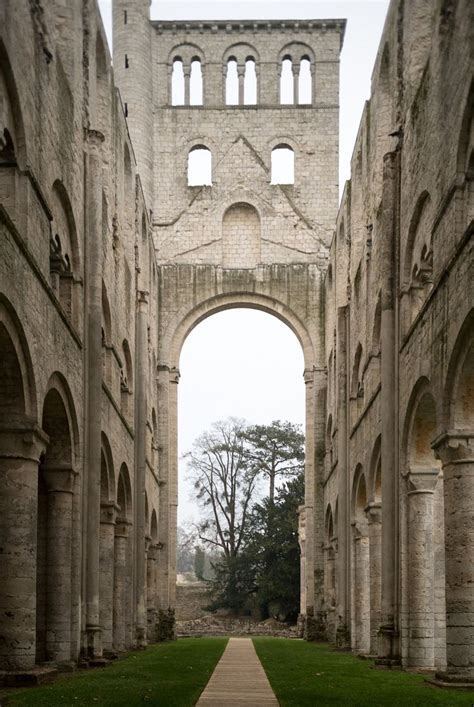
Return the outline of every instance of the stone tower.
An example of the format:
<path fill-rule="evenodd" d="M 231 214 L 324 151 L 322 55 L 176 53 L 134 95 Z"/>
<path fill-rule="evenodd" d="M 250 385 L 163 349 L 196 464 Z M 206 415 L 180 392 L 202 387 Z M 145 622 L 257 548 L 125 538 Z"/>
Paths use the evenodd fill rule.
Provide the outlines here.
<path fill-rule="evenodd" d="M 120 92 L 145 197 L 148 204 L 152 203 L 153 146 L 152 85 L 152 28 L 150 22 L 150 0 L 113 0 L 113 48 L 114 72 Z"/>
<path fill-rule="evenodd" d="M 189 331 L 203 318 L 228 307 L 254 307 L 268 312 L 286 322 L 299 338 L 305 357 L 307 458 L 305 515 L 306 523 L 304 614 L 318 614 L 322 605 L 322 551 L 313 542 L 323 516 L 321 494 L 315 492 L 321 481 L 324 434 L 324 366 L 322 287 L 337 208 L 338 190 L 339 58 L 345 24 L 342 20 L 161 22 L 148 20 L 148 7 L 144 0 L 116 0 L 114 7 L 114 71 L 120 89 L 152 219 L 157 260 L 158 356 L 157 366 L 159 475 L 160 479 L 159 537 L 164 546 L 158 558 L 161 606 L 174 606 L 176 549 L 177 465 L 177 390 L 180 348 Z M 278 172 L 278 160 L 287 159 L 283 174 Z M 193 163 L 197 157 L 202 161 L 193 175 Z"/>

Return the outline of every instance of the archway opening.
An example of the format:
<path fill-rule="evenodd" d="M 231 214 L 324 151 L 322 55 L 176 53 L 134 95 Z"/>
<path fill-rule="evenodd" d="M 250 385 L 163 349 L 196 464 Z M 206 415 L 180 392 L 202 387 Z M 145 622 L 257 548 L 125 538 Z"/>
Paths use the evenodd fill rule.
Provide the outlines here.
<path fill-rule="evenodd" d="M 204 432 L 209 431 L 215 421 L 227 421 L 230 417 L 245 421 L 250 425 L 270 426 L 275 421 L 288 422 L 304 430 L 305 414 L 305 388 L 302 374 L 305 365 L 302 347 L 297 338 L 284 323 L 268 313 L 235 305 L 235 308 L 214 313 L 199 324 L 188 336 L 183 346 L 179 362 L 180 382 L 178 393 L 179 489 L 178 525 L 181 530 L 178 545 L 178 552 L 188 551 L 188 567 L 179 561 L 177 618 L 179 622 L 186 595 L 181 585 L 196 568 L 194 562 L 200 563 L 199 552 L 205 551 L 204 568 L 198 568 L 205 578 L 214 578 L 211 563 L 216 563 L 223 548 L 212 549 L 212 545 L 203 541 L 204 533 L 196 533 L 195 529 L 207 514 L 206 508 L 196 497 L 201 492 L 194 487 L 195 478 L 186 471 L 187 461 L 183 456 L 193 447 L 193 442 Z M 278 601 L 259 603 L 259 585 L 257 580 L 253 591 L 248 591 L 239 610 L 246 615 L 262 618 L 271 615 L 287 618 L 287 596 Z M 262 507 L 269 500 L 271 486 L 268 477 L 262 474 L 252 489 L 248 507 L 250 515 L 257 504 Z M 298 527 L 298 506 L 304 505 L 304 480 L 301 472 L 301 487 L 293 489 L 295 496 L 302 491 L 303 497 L 296 501 L 294 510 L 295 572 L 298 577 L 296 618 L 300 602 Z M 286 483 L 293 483 L 294 477 L 282 475 L 276 479 L 274 497 L 276 507 L 285 494 Z M 275 573 L 282 568 L 283 553 L 271 555 Z M 193 535 L 189 547 L 189 535 Z"/>

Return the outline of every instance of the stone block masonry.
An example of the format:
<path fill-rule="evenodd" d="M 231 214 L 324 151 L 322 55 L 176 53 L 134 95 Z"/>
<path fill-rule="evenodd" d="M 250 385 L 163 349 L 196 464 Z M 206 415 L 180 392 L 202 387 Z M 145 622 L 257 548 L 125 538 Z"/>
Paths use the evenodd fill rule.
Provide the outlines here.
<path fill-rule="evenodd" d="M 148 0 L 113 0 L 114 74 L 97 4 L 6 0 L 0 3 L 0 671 L 6 681 L 41 679 L 80 660 L 96 664 L 106 657 L 175 635 L 178 383 L 181 345 L 192 328 L 217 311 L 233 307 L 254 307 L 279 318 L 294 331 L 303 349 L 306 396 L 305 504 L 300 508 L 301 577 L 301 628 L 307 638 L 322 637 L 362 654 L 373 654 L 382 665 L 437 672 L 441 682 L 474 682 L 474 516 L 474 439 L 473 62 L 474 5 L 468 1 L 392 0 L 352 158 L 351 173 L 337 214 L 339 57 L 344 33 L 344 20 L 150 22 Z M 203 150 L 212 171 L 200 186 L 188 178 L 188 165 Z M 293 165 L 282 179 L 273 168 L 281 149 Z M 280 90 L 281 74 L 286 75 L 285 97 Z"/>

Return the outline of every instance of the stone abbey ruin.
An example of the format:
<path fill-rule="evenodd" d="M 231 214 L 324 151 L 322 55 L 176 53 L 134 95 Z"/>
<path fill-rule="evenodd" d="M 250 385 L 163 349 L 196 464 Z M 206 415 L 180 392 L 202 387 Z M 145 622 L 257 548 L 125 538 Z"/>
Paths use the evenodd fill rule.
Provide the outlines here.
<path fill-rule="evenodd" d="M 187 335 L 202 319 L 229 307 L 257 308 L 281 319 L 296 334 L 304 352 L 306 393 L 306 501 L 300 517 L 302 557 L 301 612 L 307 638 L 317 637 L 377 658 L 380 664 L 436 671 L 442 681 L 474 682 L 474 10 L 472 0 L 392 0 L 352 158 L 351 174 L 338 207 L 339 56 L 344 37 L 345 20 L 151 22 L 149 0 L 113 0 L 114 70 L 96 0 L 0 0 L 0 673 L 11 675 L 101 658 L 158 640 L 170 621 L 176 586 L 177 404 L 180 350 Z M 293 164 L 289 179 L 279 179 L 273 167 L 283 151 Z M 187 171 L 198 154 L 208 173 L 192 180 Z M 283 72 L 294 88 L 283 102 L 279 82 Z M 231 102 L 225 86 L 233 75 L 237 88 Z"/>

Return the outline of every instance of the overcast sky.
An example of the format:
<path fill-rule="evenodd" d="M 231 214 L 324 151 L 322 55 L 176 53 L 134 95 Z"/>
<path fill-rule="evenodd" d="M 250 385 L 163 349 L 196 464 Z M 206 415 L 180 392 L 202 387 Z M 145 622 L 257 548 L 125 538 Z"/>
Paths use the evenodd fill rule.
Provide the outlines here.
<path fill-rule="evenodd" d="M 179 409 L 179 441 L 180 455 L 188 450 L 193 440 L 214 421 L 232 415 L 245 418 L 252 422 L 268 423 L 275 419 L 286 419 L 300 423 L 304 422 L 303 358 L 300 346 L 294 334 L 278 320 L 262 312 L 242 309 L 224 311 L 202 322 L 191 334 L 185 343 L 180 360 Z M 301 19 L 346 18 L 348 22 L 341 59 L 340 188 L 350 175 L 349 163 L 364 103 L 370 93 L 370 79 L 388 5 L 388 0 L 329 0 L 322 2 L 275 0 L 222 0 L 211 2 L 196 0 L 166 2 L 153 0 L 151 10 L 152 19 Z M 181 462 L 179 523 L 198 517 L 198 513 L 190 498 L 191 486 L 185 482 L 184 466 Z M 108 35 L 111 42 L 111 0 L 98 0 Z"/>

